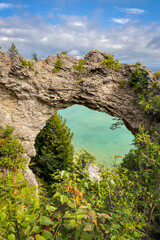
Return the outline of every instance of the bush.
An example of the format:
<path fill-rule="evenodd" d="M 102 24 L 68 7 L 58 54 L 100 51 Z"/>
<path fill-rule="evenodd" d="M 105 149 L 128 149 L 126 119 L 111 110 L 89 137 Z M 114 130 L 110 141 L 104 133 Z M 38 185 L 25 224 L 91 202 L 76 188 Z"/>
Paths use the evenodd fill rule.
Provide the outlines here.
<path fill-rule="evenodd" d="M 116 60 L 118 59 L 114 60 L 114 55 L 113 54 L 109 54 L 108 57 L 109 58 L 104 60 L 100 63 L 103 65 L 106 67 L 107 67 L 113 70 L 120 70 L 120 64 L 118 60 Z"/>
<path fill-rule="evenodd" d="M 25 152 L 23 148 L 17 135 L 12 136 L 14 128 L 8 126 L 7 128 L 0 127 L 0 235 L 2 239 L 6 239 L 10 240 L 15 239 L 24 239 L 25 232 L 28 226 L 28 221 L 29 221 L 37 216 L 34 212 L 38 207 L 37 202 L 36 192 L 34 187 L 29 186 L 24 177 L 23 169 L 27 168 L 26 167 L 26 160 L 24 156 Z M 30 217 L 27 222 L 27 217 L 31 216 Z M 33 228 L 34 224 L 31 224 Z"/>
<path fill-rule="evenodd" d="M 68 51 L 62 51 L 61 54 L 66 55 L 67 55 Z"/>
<path fill-rule="evenodd" d="M 80 72 L 81 72 L 85 70 L 84 65 L 86 64 L 84 59 L 79 59 L 78 61 L 78 65 L 74 65 L 73 68 L 74 69 L 79 71 Z"/>
<path fill-rule="evenodd" d="M 61 70 L 63 62 L 64 61 L 62 61 L 59 59 L 58 59 L 55 64 L 54 68 L 52 70 L 53 73 L 56 73 Z"/>
<path fill-rule="evenodd" d="M 53 117 L 48 120 L 45 127 L 40 132 L 37 136 L 35 142 L 36 155 L 31 161 L 31 168 L 36 175 L 48 182 L 52 181 L 53 180 L 52 175 L 57 169 L 62 170 L 62 169 L 66 169 L 72 165 L 73 159 L 73 147 L 71 143 L 72 138 L 73 134 L 70 133 L 70 129 L 66 126 L 66 122 L 62 121 L 62 117 L 56 113 Z M 34 163 L 33 167 L 32 163 Z"/>
<path fill-rule="evenodd" d="M 28 66 L 29 68 L 33 69 L 34 65 L 34 63 L 32 62 L 21 59 L 20 60 L 21 64 L 26 67 Z"/>
<path fill-rule="evenodd" d="M 156 72 L 155 74 L 154 72 L 154 76 L 155 76 L 157 80 L 160 80 L 160 72 Z"/>
<path fill-rule="evenodd" d="M 140 63 L 136 63 L 136 65 L 133 71 L 132 72 L 131 77 L 129 82 L 130 86 L 132 86 L 136 91 L 137 92 L 142 92 L 142 91 L 144 87 L 147 83 L 146 72 L 143 68 L 141 71 L 139 64 Z"/>

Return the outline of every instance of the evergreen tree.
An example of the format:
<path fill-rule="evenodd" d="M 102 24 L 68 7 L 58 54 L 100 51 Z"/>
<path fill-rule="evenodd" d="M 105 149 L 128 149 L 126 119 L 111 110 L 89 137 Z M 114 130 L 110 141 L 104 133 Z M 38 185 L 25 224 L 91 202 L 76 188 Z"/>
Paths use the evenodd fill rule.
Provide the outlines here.
<path fill-rule="evenodd" d="M 17 49 L 16 48 L 15 44 L 13 42 L 11 46 L 8 50 L 8 52 L 11 59 L 12 60 L 15 55 L 19 54 Z"/>
<path fill-rule="evenodd" d="M 70 130 L 66 125 L 66 121 L 63 121 L 61 116 L 56 113 L 55 115 L 48 120 L 45 127 L 40 132 L 37 136 L 35 143 L 36 155 L 34 158 L 32 158 L 30 167 L 36 175 L 48 182 L 52 181 L 52 175 L 57 169 L 62 170 L 62 169 L 66 169 L 72 165 L 73 159 L 73 147 L 71 143 L 71 142 L 73 135 L 70 131 Z"/>
<path fill-rule="evenodd" d="M 38 58 L 36 53 L 33 53 L 32 56 L 32 61 L 33 59 L 36 63 L 38 60 Z"/>

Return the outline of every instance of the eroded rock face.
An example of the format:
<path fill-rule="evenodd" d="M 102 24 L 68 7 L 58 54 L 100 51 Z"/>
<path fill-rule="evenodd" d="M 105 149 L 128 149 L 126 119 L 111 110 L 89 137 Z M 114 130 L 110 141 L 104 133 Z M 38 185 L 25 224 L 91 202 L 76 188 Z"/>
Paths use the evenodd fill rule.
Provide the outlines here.
<path fill-rule="evenodd" d="M 93 50 L 85 56 L 86 63 L 84 72 L 79 72 L 73 69 L 74 65 L 78 64 L 79 61 L 68 55 L 58 54 L 57 56 L 51 55 L 44 60 L 40 60 L 34 64 L 33 68 L 22 64 L 21 59 L 30 61 L 22 56 L 18 55 L 11 61 L 8 53 L 0 52 L 0 121 L 2 126 L 9 125 L 14 126 L 17 132 L 21 134 L 22 139 L 30 157 L 35 154 L 34 145 L 35 138 L 41 129 L 44 127 L 46 120 L 53 116 L 56 110 L 62 109 L 75 104 L 80 104 L 85 106 L 117 117 L 123 120 L 127 128 L 134 134 L 138 131 L 138 125 L 142 125 L 146 128 L 157 124 L 152 119 L 145 115 L 144 111 L 135 104 L 137 96 L 132 88 L 127 84 L 135 64 L 121 64 L 121 71 L 114 71 L 100 64 L 104 59 L 108 58 L 108 54 L 97 50 Z M 63 61 L 62 68 L 58 73 L 53 73 L 52 70 L 58 58 Z M 140 66 L 147 71 L 148 83 L 153 82 L 154 78 L 152 72 L 142 65 Z M 125 86 L 120 89 L 120 82 L 123 78 L 126 82 Z"/>

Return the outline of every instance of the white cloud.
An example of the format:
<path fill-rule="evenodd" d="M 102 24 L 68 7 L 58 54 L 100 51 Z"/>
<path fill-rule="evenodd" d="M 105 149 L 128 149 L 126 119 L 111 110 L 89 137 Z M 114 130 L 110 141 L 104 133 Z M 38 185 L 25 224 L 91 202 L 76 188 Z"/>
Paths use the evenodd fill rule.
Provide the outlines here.
<path fill-rule="evenodd" d="M 160 68 L 159 64 L 160 54 L 160 28 L 155 25 L 141 25 L 137 22 L 132 22 L 130 21 L 126 24 L 114 25 L 110 28 L 104 29 L 100 28 L 93 22 L 85 17 L 77 16 L 67 16 L 61 20 L 63 20 L 61 24 L 54 25 L 47 23 L 45 19 L 29 16 L 25 19 L 14 16 L 15 17 L 0 18 L 0 46 L 2 47 L 2 51 L 7 51 L 13 41 L 15 43 L 17 48 L 21 54 L 31 59 L 33 52 L 37 53 L 39 58 L 44 58 L 51 54 L 55 54 L 62 51 L 68 51 L 68 53 L 77 58 L 82 58 L 89 51 L 93 49 L 97 49 L 115 54 L 115 58 L 120 58 L 121 61 L 126 62 L 134 62 L 141 61 L 142 63 L 150 68 Z M 81 23 L 82 27 L 75 25 L 75 23 Z"/>
<path fill-rule="evenodd" d="M 112 21 L 119 24 L 124 24 L 129 22 L 129 19 L 127 18 L 112 18 Z"/>
<path fill-rule="evenodd" d="M 6 9 L 9 8 L 20 7 L 18 5 L 14 5 L 9 3 L 0 3 L 0 10 Z"/>
<path fill-rule="evenodd" d="M 137 8 L 121 8 L 120 11 L 123 12 L 130 14 L 135 14 L 139 15 L 144 13 L 145 11 L 145 10 Z"/>

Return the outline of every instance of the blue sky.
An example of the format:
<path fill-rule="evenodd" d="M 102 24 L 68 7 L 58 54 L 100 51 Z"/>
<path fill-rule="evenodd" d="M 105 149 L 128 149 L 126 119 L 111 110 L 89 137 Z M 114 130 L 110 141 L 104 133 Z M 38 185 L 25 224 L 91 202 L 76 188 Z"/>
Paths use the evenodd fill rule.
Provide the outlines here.
<path fill-rule="evenodd" d="M 66 49 L 69 54 L 77 58 L 83 58 L 88 51 L 93 49 L 97 49 L 115 54 L 115 58 L 118 58 L 122 62 L 132 63 L 139 61 L 154 71 L 160 71 L 160 0 L 71 0 L 34 0 L 30 1 L 24 0 L 0 0 L 0 45 L 3 51 L 7 51 L 13 41 L 21 54 L 29 58 L 33 52 L 37 53 L 39 58 L 44 58 L 51 54 L 56 54 Z"/>

